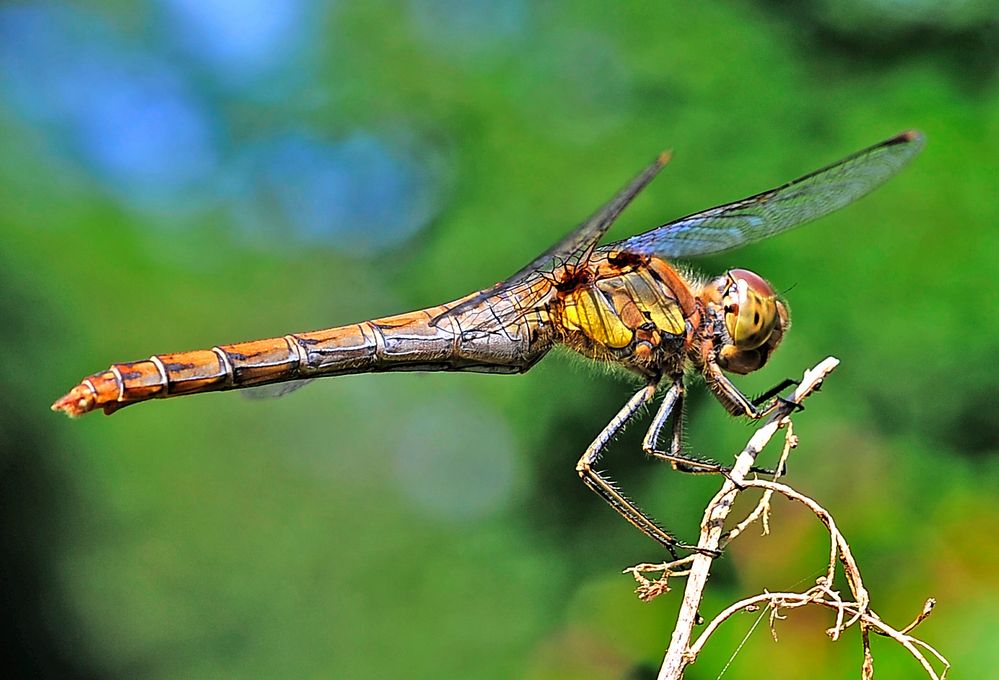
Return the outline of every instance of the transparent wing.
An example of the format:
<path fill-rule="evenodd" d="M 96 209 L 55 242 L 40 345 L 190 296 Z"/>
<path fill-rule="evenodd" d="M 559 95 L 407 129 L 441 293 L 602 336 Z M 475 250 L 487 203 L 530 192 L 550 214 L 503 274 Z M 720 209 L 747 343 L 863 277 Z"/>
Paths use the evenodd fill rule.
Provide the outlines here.
<path fill-rule="evenodd" d="M 470 309 L 489 297 L 505 290 L 515 288 L 536 274 L 553 271 L 557 267 L 587 260 L 599 241 L 623 210 L 651 181 L 668 162 L 671 156 L 670 152 L 664 151 L 627 185 L 590 218 L 510 277 L 433 319 L 432 323 L 436 325 L 442 318 L 459 314 Z"/>
<path fill-rule="evenodd" d="M 587 259 L 598 242 L 621 213 L 650 182 L 669 161 L 672 152 L 664 151 L 606 204 L 587 220 L 512 276 L 503 282 L 508 285 L 516 285 L 535 272 L 548 268 L 550 263 L 562 264 L 576 259 L 582 261 Z"/>
<path fill-rule="evenodd" d="M 242 397 L 252 400 L 269 399 L 282 397 L 295 391 L 313 382 L 314 378 L 306 378 L 297 380 L 255 386 L 241 389 L 239 392 Z"/>
<path fill-rule="evenodd" d="M 721 252 L 772 236 L 828 214 L 845 206 L 874 190 L 901 170 L 924 146 L 924 137 L 918 131 L 908 131 L 856 153 L 834 164 L 776 188 L 739 201 L 687 216 L 649 231 L 612 244 L 608 248 L 641 254 L 668 257 L 686 257 Z"/>

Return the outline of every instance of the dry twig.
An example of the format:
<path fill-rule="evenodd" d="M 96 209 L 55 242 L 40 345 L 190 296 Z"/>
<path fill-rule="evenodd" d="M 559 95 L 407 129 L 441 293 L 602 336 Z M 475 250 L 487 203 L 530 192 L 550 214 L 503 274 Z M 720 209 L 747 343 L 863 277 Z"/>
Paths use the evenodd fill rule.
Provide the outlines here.
<path fill-rule="evenodd" d="M 949 662 L 930 645 L 910 635 L 911 631 L 928 616 L 935 602 L 930 598 L 913 622 L 900 630 L 887 625 L 870 607 L 870 598 L 851 550 L 830 513 L 817 502 L 776 479 L 783 470 L 787 458 L 797 443 L 789 416 L 795 405 L 819 388 L 823 380 L 839 363 L 831 356 L 807 372 L 787 404 L 783 404 L 757 431 L 737 458 L 731 474 L 706 508 L 698 547 L 706 550 L 669 563 L 637 565 L 628 569 L 639 584 L 636 591 L 643 600 L 651 599 L 668 590 L 669 576 L 687 576 L 683 600 L 671 641 L 658 676 L 658 680 L 679 680 L 687 665 L 694 662 L 707 641 L 721 624 L 737 612 L 758 610 L 761 605 L 769 606 L 771 631 L 783 612 L 807 605 L 823 606 L 835 612 L 835 624 L 825 632 L 835 641 L 847 628 L 856 625 L 860 628 L 863 647 L 862 678 L 873 678 L 873 661 L 869 639 L 870 631 L 892 638 L 910 652 L 931 680 L 944 680 Z M 816 585 L 803 592 L 766 592 L 735 602 L 714 617 L 691 644 L 694 625 L 700 621 L 698 611 L 713 559 L 711 553 L 727 545 L 759 519 L 765 533 L 769 533 L 770 502 L 775 493 L 807 507 L 827 528 L 830 538 L 830 553 L 825 575 L 817 580 Z M 784 447 L 774 480 L 745 479 L 757 456 L 780 428 L 786 428 Z M 748 488 L 762 488 L 763 494 L 752 512 L 726 533 L 723 528 L 737 495 Z M 837 564 L 841 565 L 852 599 L 844 599 L 834 588 Z M 930 660 L 934 659 L 944 668 L 938 674 Z M 649 573 L 662 574 L 655 578 L 648 578 Z"/>

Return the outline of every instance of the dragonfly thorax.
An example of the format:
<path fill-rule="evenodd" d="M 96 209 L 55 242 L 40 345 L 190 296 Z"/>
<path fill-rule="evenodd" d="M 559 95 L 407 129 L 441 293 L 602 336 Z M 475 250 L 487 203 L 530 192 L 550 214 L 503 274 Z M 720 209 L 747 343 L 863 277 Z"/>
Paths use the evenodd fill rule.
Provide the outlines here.
<path fill-rule="evenodd" d="M 697 308 L 689 286 L 670 266 L 657 258 L 624 258 L 612 252 L 597 255 L 591 269 L 592 276 L 588 284 L 563 293 L 560 297 L 559 314 L 561 324 L 568 333 L 565 341 L 567 345 L 594 359 L 622 364 L 644 376 L 681 373 L 687 349 L 692 341 L 697 327 Z"/>

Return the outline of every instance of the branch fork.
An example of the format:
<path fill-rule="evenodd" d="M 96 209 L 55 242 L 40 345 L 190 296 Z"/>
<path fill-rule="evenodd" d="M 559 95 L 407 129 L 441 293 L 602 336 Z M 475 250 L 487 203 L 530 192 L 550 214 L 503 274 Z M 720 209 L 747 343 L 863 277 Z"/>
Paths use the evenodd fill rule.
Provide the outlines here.
<path fill-rule="evenodd" d="M 658 675 L 658 680 L 679 680 L 688 665 L 694 662 L 707 641 L 722 623 L 740 611 L 758 611 L 763 607 L 769 608 L 769 627 L 776 640 L 776 622 L 785 618 L 783 613 L 804 606 L 821 606 L 835 612 L 835 623 L 825 632 L 833 640 L 838 640 L 846 629 L 859 625 L 863 648 L 862 678 L 873 678 L 873 658 L 870 646 L 870 632 L 893 639 L 909 652 L 931 680 L 944 680 L 951 664 L 930 645 L 910 634 L 931 612 L 936 601 L 928 599 L 912 623 L 899 630 L 882 621 L 870 606 L 870 598 L 849 545 L 829 512 L 813 499 L 778 481 L 790 452 L 799 444 L 789 417 L 838 365 L 838 359 L 829 357 L 807 371 L 795 390 L 759 428 L 736 459 L 730 474 L 706 508 L 697 545 L 702 551 L 668 563 L 636 565 L 625 570 L 636 579 L 638 598 L 648 601 L 668 591 L 670 577 L 687 577 L 684 595 L 670 643 Z M 765 534 L 769 533 L 770 501 L 775 493 L 806 507 L 827 528 L 830 540 L 829 557 L 825 574 L 810 588 L 801 592 L 765 592 L 737 601 L 717 614 L 692 642 L 694 626 L 702 623 L 699 608 L 714 556 L 758 520 Z M 781 428 L 785 431 L 783 450 L 773 479 L 747 478 L 758 454 Z M 763 492 L 752 512 L 726 532 L 724 526 L 739 492 L 758 488 Z M 833 588 L 839 565 L 851 594 L 847 598 Z M 931 660 L 942 668 L 938 673 Z"/>

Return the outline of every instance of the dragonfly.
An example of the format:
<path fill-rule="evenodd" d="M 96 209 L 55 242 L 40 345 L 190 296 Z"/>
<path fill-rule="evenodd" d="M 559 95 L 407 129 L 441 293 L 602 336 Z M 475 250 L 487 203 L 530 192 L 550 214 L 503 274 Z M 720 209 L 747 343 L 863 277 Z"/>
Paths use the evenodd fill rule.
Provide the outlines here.
<path fill-rule="evenodd" d="M 683 472 L 728 474 L 726 465 L 687 453 L 683 439 L 685 376 L 699 373 L 708 389 L 731 416 L 760 420 L 777 409 L 788 380 L 753 400 L 738 389 L 728 374 L 744 375 L 762 368 L 790 329 L 789 305 L 768 281 L 747 269 L 733 268 L 714 278 L 704 277 L 673 261 L 730 250 L 780 233 L 838 210 L 874 190 L 900 171 L 924 146 L 924 135 L 912 129 L 860 151 L 826 167 L 762 193 L 677 219 L 638 235 L 604 245 L 598 244 L 613 222 L 671 159 L 664 151 L 586 221 L 506 280 L 448 303 L 416 311 L 328 329 L 150 357 L 144 360 L 115 364 L 82 380 L 51 407 L 74 417 L 100 409 L 107 414 L 150 399 L 268 385 L 281 388 L 319 377 L 386 371 L 463 371 L 513 374 L 527 371 L 556 346 L 564 346 L 596 361 L 620 366 L 640 378 L 642 385 L 592 441 L 575 466 L 583 482 L 628 521 L 675 556 L 678 550 L 698 551 L 677 538 L 619 490 L 597 465 L 612 438 L 661 392 L 662 401 L 643 440 L 644 453 Z"/>

